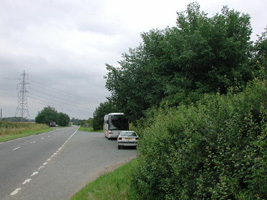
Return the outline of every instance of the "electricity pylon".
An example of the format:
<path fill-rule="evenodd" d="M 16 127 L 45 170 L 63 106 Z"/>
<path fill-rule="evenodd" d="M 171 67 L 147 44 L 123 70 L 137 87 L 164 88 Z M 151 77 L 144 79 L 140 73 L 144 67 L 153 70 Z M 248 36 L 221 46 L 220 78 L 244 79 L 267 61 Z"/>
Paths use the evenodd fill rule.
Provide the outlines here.
<path fill-rule="evenodd" d="M 27 95 L 28 91 L 27 90 L 27 85 L 30 83 L 26 81 L 26 79 L 28 80 L 29 79 L 29 75 L 25 73 L 25 69 L 23 72 L 24 73 L 20 75 L 20 78 L 21 82 L 17 85 L 17 89 L 19 90 L 17 95 L 18 97 L 18 104 L 15 115 L 16 117 L 19 112 L 19 116 L 22 118 L 24 118 L 26 113 L 27 113 L 27 116 L 30 117 L 28 108 Z"/>

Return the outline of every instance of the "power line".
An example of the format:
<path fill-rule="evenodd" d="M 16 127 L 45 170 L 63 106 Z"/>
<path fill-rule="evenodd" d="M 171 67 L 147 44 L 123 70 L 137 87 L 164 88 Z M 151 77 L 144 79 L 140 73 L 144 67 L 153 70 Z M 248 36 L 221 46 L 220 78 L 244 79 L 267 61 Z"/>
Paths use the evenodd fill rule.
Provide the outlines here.
<path fill-rule="evenodd" d="M 76 99 L 87 102 L 91 100 L 98 101 L 92 96 L 90 96 L 90 99 L 88 99 L 83 96 L 78 96 L 77 94 L 73 95 L 73 93 L 69 92 L 68 92 L 54 88 L 49 85 L 47 85 L 43 83 L 42 84 L 32 80 L 29 82 L 31 82 L 31 86 L 35 86 L 43 89 L 46 91 L 53 92 L 53 94 L 58 93 L 62 94 L 61 95 L 66 97 L 75 99 L 76 102 L 78 100 Z"/>
<path fill-rule="evenodd" d="M 21 118 L 24 118 L 26 113 L 30 118 L 28 107 L 27 96 L 28 91 L 27 89 L 27 85 L 30 83 L 26 81 L 26 79 L 28 80 L 29 79 L 29 75 L 25 73 L 25 69 L 23 72 L 24 73 L 20 75 L 21 79 L 21 81 L 17 86 L 18 90 L 20 88 L 17 95 L 18 97 L 18 104 L 15 115 L 16 117 L 19 112 Z"/>
<path fill-rule="evenodd" d="M 73 103 L 70 101 L 58 98 L 50 98 L 51 96 L 46 95 L 48 94 L 36 94 L 30 93 L 29 100 L 34 100 L 40 102 L 46 103 L 47 105 L 59 107 L 65 109 L 79 111 L 79 110 L 83 112 L 87 112 L 89 108 L 90 111 L 90 109 L 88 105 L 86 105 L 80 104 L 76 102 L 73 102 Z"/>
<path fill-rule="evenodd" d="M 50 85 L 38 83 L 38 82 L 32 80 L 30 81 L 31 85 L 31 92 L 29 92 L 29 100 L 32 100 L 37 103 L 42 103 L 40 104 L 46 103 L 46 105 L 54 106 L 56 108 L 61 108 L 64 112 L 68 111 L 72 113 L 81 114 L 87 116 L 90 114 L 88 113 L 93 113 L 94 109 L 97 105 L 97 101 L 94 96 L 95 95 L 91 95 L 89 99 L 84 96 L 80 96 L 71 92 L 69 92 L 61 90 L 55 88 Z M 94 105 L 94 108 L 92 108 L 92 105 Z"/>
<path fill-rule="evenodd" d="M 46 103 L 44 104 L 49 105 L 56 108 L 58 111 L 62 110 L 64 112 L 68 111 L 69 112 L 74 113 L 78 115 L 82 114 L 84 115 L 88 115 L 88 111 L 87 113 L 86 110 L 81 110 L 83 109 L 78 110 L 73 107 L 65 106 L 64 105 L 52 102 L 44 101 L 46 100 L 41 100 L 40 98 L 32 97 L 31 96 L 31 100 L 36 102 L 37 103 Z"/>
<path fill-rule="evenodd" d="M 88 112 L 88 109 L 91 110 L 89 104 L 88 106 L 89 101 L 81 100 L 77 98 L 76 99 L 76 95 L 74 95 L 71 97 L 70 97 L 67 95 L 61 95 L 63 94 L 58 95 L 58 93 L 53 92 L 51 93 L 47 90 L 42 90 L 42 91 L 33 87 L 31 87 L 31 91 L 29 94 L 29 99 L 33 99 L 48 103 L 49 105 L 54 106 L 52 105 L 57 105 L 57 107 L 68 108 L 69 111 L 71 109 L 77 111 L 77 110 L 86 111 L 84 110 L 85 108 Z"/>

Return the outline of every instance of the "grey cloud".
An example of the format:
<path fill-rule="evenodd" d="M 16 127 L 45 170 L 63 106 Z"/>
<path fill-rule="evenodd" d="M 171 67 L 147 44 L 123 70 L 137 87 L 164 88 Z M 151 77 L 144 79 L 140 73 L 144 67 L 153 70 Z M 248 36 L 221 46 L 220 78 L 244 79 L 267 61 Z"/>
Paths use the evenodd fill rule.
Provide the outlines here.
<path fill-rule="evenodd" d="M 100 102 L 104 102 L 110 94 L 105 88 L 105 81 L 103 77 L 107 74 L 105 62 L 116 66 L 121 59 L 121 55 L 130 49 L 137 47 L 141 41 L 140 33 L 151 29 L 175 25 L 175 11 L 182 11 L 186 9 L 186 5 L 192 1 L 180 3 L 176 0 L 167 0 L 163 3 L 151 0 L 145 2 L 141 0 L 131 1 L 130 7 L 125 0 L 56 0 L 29 0 L 25 1 L 17 0 L 1 0 L 0 13 L 0 107 L 4 112 L 4 116 L 14 116 L 17 104 L 17 85 L 19 81 L 19 75 L 25 70 L 29 75 L 29 95 L 28 99 L 31 118 L 34 118 L 43 107 L 49 105 L 54 106 L 58 111 L 68 113 L 71 117 L 86 118 L 92 117 L 93 112 Z M 266 25 L 265 0 L 255 0 L 255 5 L 245 6 L 249 4 L 239 0 L 229 2 L 225 0 L 215 3 L 210 0 L 200 0 L 201 9 L 210 13 L 220 12 L 221 5 L 231 4 L 228 7 L 250 13 L 253 21 L 253 28 L 257 27 L 256 33 L 261 33 Z"/>

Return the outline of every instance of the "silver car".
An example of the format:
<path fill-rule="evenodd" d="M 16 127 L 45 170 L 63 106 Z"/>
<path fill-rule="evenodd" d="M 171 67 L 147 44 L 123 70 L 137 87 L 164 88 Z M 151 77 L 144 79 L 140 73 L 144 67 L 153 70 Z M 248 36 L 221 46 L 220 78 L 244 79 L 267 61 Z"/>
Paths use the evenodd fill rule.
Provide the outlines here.
<path fill-rule="evenodd" d="M 132 131 L 121 131 L 117 139 L 118 147 L 118 149 L 121 149 L 121 147 L 126 147 L 124 146 L 132 147 L 136 147 L 138 143 L 138 134 L 137 136 L 136 132 Z"/>

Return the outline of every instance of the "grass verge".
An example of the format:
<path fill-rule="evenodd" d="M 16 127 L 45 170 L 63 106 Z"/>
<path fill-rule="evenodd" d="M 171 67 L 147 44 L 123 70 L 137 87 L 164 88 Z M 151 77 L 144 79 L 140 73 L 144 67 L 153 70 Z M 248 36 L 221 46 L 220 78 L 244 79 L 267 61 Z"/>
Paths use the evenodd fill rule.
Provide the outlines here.
<path fill-rule="evenodd" d="M 91 127 L 85 128 L 87 127 L 82 127 L 82 125 L 79 129 L 79 131 L 91 132 L 95 132 L 104 133 L 103 130 L 95 130 Z"/>
<path fill-rule="evenodd" d="M 16 139 L 32 135 L 34 135 L 42 133 L 48 132 L 54 129 L 50 128 L 46 128 L 48 129 L 36 130 L 26 130 L 19 134 L 15 135 L 8 135 L 0 136 L 0 142 L 5 142 L 7 141 Z"/>
<path fill-rule="evenodd" d="M 0 121 L 0 142 L 4 142 L 15 139 L 32 135 L 34 135 L 46 132 L 53 130 L 54 129 L 49 127 L 49 126 L 42 124 L 29 123 L 25 122 L 21 123 L 15 122 L 8 122 Z"/>
<path fill-rule="evenodd" d="M 71 200 L 127 200 L 133 200 L 138 199 L 138 196 L 136 192 L 131 188 L 131 184 L 130 184 L 133 171 L 137 165 L 137 161 L 138 160 L 134 159 L 111 172 L 100 176 L 99 178 L 92 182 L 88 184 L 81 190 L 72 197 Z"/>

